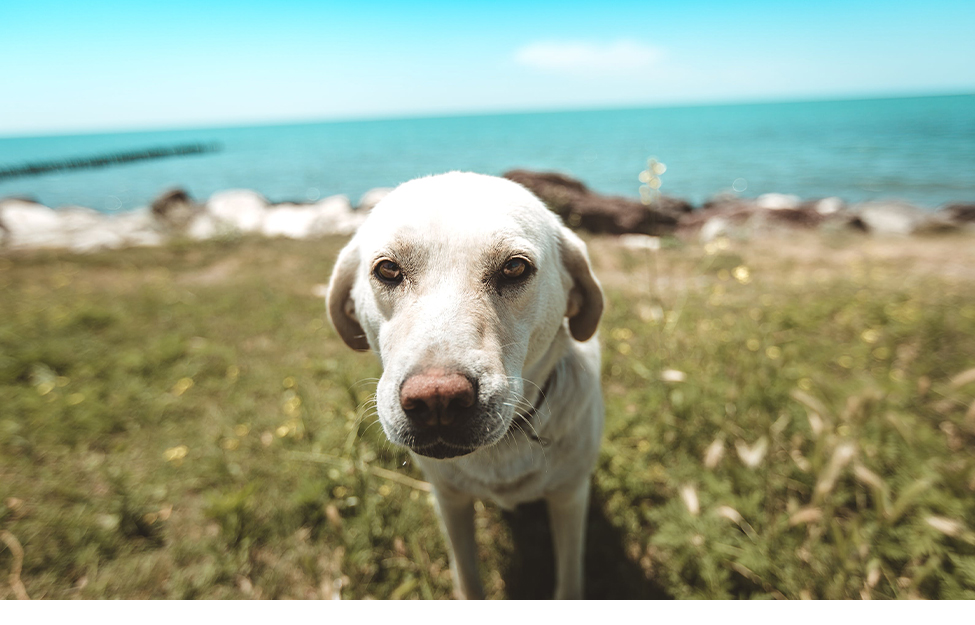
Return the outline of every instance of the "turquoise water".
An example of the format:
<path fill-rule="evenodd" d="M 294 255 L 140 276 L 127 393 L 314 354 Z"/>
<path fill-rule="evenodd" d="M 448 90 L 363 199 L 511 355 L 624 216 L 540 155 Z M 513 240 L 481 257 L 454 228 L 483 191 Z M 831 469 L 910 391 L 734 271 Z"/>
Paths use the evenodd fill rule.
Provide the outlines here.
<path fill-rule="evenodd" d="M 201 129 L 149 132 L 0 139 L 0 166 L 181 144 L 218 142 L 221 152 L 0 181 L 0 196 L 28 196 L 50 206 L 81 205 L 105 211 L 131 209 L 148 203 L 161 191 L 179 185 L 200 199 L 227 188 L 255 188 L 273 201 L 306 200 L 342 193 L 355 200 L 369 188 L 394 185 L 417 176 L 457 169 L 499 174 L 512 168 L 561 171 L 580 179 L 597 191 L 638 197 L 638 174 L 652 155 L 667 164 L 662 191 L 698 203 L 715 194 L 744 186 L 743 197 L 770 192 L 793 193 L 805 198 L 838 196 L 850 202 L 897 197 L 931 209 L 948 201 L 975 201 L 975 95 L 865 100 L 538 113 Z"/>

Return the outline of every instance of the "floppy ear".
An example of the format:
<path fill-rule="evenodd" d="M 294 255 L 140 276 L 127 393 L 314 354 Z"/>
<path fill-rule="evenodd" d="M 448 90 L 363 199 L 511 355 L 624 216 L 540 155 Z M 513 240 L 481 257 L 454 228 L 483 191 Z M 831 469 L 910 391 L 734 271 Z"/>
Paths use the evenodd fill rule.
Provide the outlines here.
<path fill-rule="evenodd" d="M 585 243 L 576 235 L 566 227 L 562 227 L 562 236 L 560 242 L 562 261 L 571 276 L 573 283 L 568 296 L 566 315 L 569 319 L 569 328 L 573 338 L 579 341 L 586 341 L 595 334 L 603 309 L 603 297 L 599 283 L 592 271 L 588 257 Z"/>
<path fill-rule="evenodd" d="M 340 253 L 335 265 L 329 284 L 327 298 L 327 307 L 329 316 L 335 328 L 345 343 L 354 350 L 366 351 L 370 348 L 364 332 L 355 315 L 355 306 L 350 294 L 355 282 L 359 264 L 359 252 L 354 242 L 347 244 Z"/>

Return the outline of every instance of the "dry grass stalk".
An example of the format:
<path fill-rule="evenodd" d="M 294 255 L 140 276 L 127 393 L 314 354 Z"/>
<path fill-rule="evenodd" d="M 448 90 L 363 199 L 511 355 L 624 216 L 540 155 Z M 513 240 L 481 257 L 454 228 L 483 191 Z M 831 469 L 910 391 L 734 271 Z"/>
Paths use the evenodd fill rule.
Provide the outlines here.
<path fill-rule="evenodd" d="M 711 443 L 705 451 L 704 464 L 708 469 L 714 469 L 723 457 L 724 455 L 724 442 L 722 439 L 718 438 Z"/>
<path fill-rule="evenodd" d="M 680 493 L 683 500 L 689 511 L 692 516 L 698 516 L 700 512 L 700 508 L 698 496 L 696 490 L 693 485 L 685 485 L 680 489 Z"/>
<path fill-rule="evenodd" d="M 839 444 L 835 449 L 826 468 L 820 478 L 815 488 L 815 492 L 818 498 L 824 496 L 831 492 L 839 475 L 842 470 L 853 458 L 856 454 L 856 445 L 848 441 Z"/>
<path fill-rule="evenodd" d="M 30 598 L 21 579 L 21 574 L 24 556 L 24 552 L 20 543 L 14 535 L 6 530 L 0 530 L 0 539 L 12 552 L 14 559 L 13 565 L 9 577 L 9 583 L 17 599 L 24 600 L 29 600 Z"/>
<path fill-rule="evenodd" d="M 755 468 L 762 463 L 768 448 L 768 439 L 764 436 L 750 446 L 741 440 L 736 441 L 736 450 L 741 461 L 749 468 Z"/>
<path fill-rule="evenodd" d="M 964 385 L 975 381 L 975 368 L 972 368 L 955 375 L 951 378 L 950 383 L 953 388 L 957 388 Z"/>

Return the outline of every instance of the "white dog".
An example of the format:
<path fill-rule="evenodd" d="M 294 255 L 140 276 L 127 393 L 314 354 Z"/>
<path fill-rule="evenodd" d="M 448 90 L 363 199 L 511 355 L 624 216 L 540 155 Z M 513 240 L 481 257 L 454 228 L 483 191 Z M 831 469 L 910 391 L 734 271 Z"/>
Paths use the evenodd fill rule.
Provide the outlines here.
<path fill-rule="evenodd" d="M 595 334 L 603 307 L 602 291 L 591 270 L 584 243 L 531 193 L 512 181 L 478 174 L 456 172 L 409 181 L 382 199 L 339 256 L 329 285 L 328 311 L 335 328 L 350 348 L 375 351 L 384 369 L 376 391 L 378 415 L 387 436 L 394 443 L 407 446 L 433 487 L 450 547 L 456 591 L 464 598 L 484 597 L 477 571 L 473 499 L 488 498 L 507 508 L 542 498 L 548 502 L 556 555 L 556 598 L 581 598 L 583 590 L 583 555 L 590 477 L 596 461 L 603 425 L 603 407 L 599 384 L 600 353 Z"/>

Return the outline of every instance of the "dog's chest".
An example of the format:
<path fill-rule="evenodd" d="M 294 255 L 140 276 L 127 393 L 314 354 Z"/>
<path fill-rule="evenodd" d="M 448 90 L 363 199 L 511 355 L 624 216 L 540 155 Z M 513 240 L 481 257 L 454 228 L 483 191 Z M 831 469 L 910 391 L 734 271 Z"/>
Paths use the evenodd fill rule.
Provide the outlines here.
<path fill-rule="evenodd" d="M 489 454 L 475 454 L 458 462 L 446 463 L 430 463 L 420 456 L 415 458 L 432 482 L 448 485 L 455 490 L 468 493 L 480 499 L 490 499 L 505 508 L 512 508 L 516 505 L 543 497 L 551 474 L 548 456 L 544 448 L 526 439 L 501 443 L 507 449 L 491 449 Z"/>

